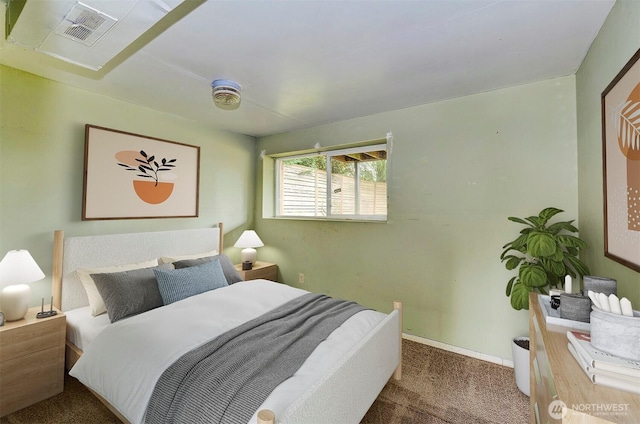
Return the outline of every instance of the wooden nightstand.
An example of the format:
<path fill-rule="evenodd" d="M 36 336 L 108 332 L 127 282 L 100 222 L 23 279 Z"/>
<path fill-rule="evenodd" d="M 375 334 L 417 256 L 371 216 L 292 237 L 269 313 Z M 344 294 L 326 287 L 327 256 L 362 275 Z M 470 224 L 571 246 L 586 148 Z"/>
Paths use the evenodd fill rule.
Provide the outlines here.
<path fill-rule="evenodd" d="M 256 261 L 252 269 L 250 270 L 242 270 L 242 264 L 236 264 L 235 267 L 238 271 L 243 280 L 265 279 L 277 282 L 277 265 L 271 263 Z"/>
<path fill-rule="evenodd" d="M 36 313 L 42 310 L 40 306 L 29 309 L 24 319 L 5 323 L 0 329 L 0 416 L 6 415 L 62 392 L 64 387 L 64 368 L 66 325 L 66 316 L 59 311 L 57 315 L 48 318 L 36 319 Z"/>

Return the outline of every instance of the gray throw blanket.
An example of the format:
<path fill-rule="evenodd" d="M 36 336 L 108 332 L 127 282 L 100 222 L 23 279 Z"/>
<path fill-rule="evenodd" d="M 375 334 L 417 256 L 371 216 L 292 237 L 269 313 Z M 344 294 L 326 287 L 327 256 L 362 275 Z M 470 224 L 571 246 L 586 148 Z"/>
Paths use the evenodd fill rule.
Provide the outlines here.
<path fill-rule="evenodd" d="M 325 295 L 309 293 L 301 296 L 257 318 L 227 332 L 182 356 L 164 372 L 156 384 L 146 412 L 145 423 L 246 423 L 277 385 L 293 375 L 316 347 L 347 319 L 364 308 L 356 303 L 333 299 Z"/>

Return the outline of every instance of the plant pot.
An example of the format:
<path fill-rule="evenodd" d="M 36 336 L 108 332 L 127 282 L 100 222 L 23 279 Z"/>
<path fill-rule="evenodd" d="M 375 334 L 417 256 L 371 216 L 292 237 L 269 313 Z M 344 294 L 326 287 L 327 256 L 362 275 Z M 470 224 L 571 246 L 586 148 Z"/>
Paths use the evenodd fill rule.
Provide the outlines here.
<path fill-rule="evenodd" d="M 133 180 L 134 189 L 138 197 L 145 202 L 151 204 L 159 204 L 167 200 L 171 195 L 174 187 L 174 183 L 159 182 L 149 181 Z"/>
<path fill-rule="evenodd" d="M 512 340 L 512 352 L 514 367 L 514 371 L 516 380 L 516 384 L 519 390 L 526 395 L 530 397 L 530 360 L 529 341 L 529 337 L 517 337 Z M 520 345 L 526 345 L 526 348 L 522 346 Z"/>

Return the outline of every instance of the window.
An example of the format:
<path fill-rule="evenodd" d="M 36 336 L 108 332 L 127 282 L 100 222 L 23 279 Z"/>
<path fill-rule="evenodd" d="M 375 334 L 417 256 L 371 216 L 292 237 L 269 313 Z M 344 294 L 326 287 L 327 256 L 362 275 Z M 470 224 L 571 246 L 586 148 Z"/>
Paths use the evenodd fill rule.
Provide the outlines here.
<path fill-rule="evenodd" d="M 276 176 L 276 217 L 302 217 L 371 220 L 385 220 L 387 215 L 387 157 L 386 144 L 373 145 L 301 155 L 276 158 L 275 168 Z"/>

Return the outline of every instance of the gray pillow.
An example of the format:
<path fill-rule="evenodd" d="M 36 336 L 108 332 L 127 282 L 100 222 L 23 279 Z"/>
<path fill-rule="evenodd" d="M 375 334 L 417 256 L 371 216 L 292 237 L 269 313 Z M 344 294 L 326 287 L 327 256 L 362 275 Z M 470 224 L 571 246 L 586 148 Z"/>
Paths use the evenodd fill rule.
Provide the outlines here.
<path fill-rule="evenodd" d="M 218 257 L 221 267 L 228 284 L 230 285 L 239 282 L 244 281 L 227 255 L 223 254 L 217 255 L 194 259 L 190 259 L 172 262 L 176 269 L 184 268 L 203 264 L 203 263 L 211 261 Z"/>
<path fill-rule="evenodd" d="M 228 285 L 220 264 L 219 260 L 215 259 L 203 264 L 180 269 L 166 270 L 154 269 L 158 287 L 160 294 L 165 305 L 208 291 L 223 287 Z"/>
<path fill-rule="evenodd" d="M 145 268 L 113 273 L 90 274 L 104 302 L 109 318 L 112 323 L 127 317 L 148 311 L 164 304 L 157 285 L 154 269 L 172 269 L 171 263 L 157 267 Z"/>

